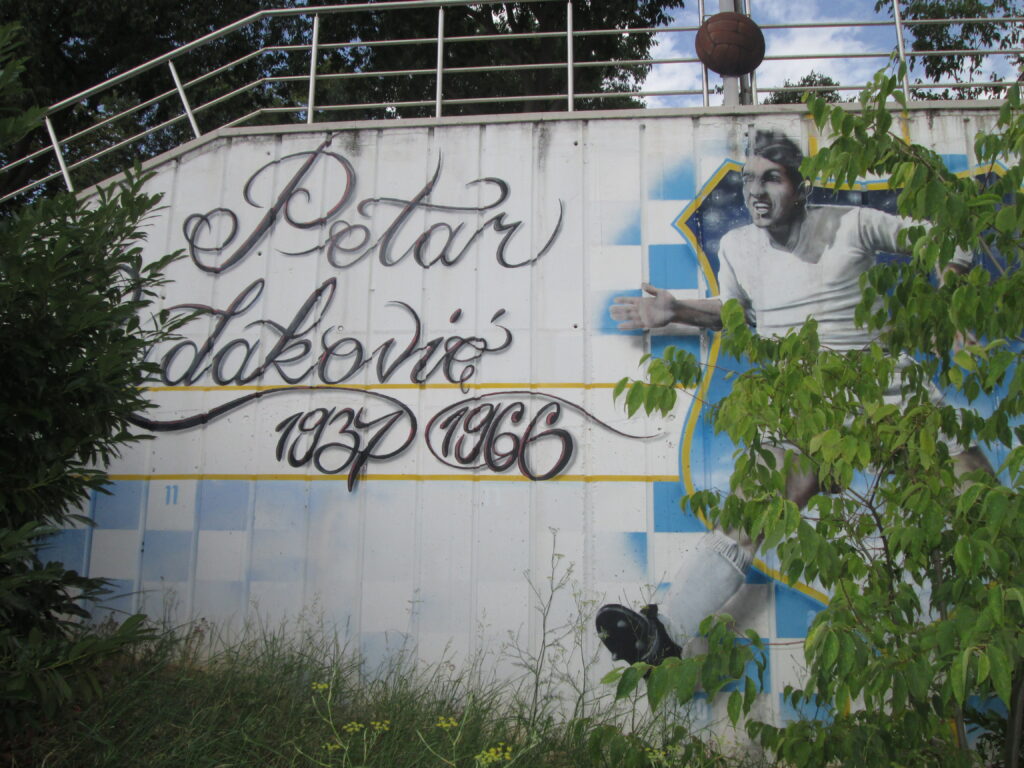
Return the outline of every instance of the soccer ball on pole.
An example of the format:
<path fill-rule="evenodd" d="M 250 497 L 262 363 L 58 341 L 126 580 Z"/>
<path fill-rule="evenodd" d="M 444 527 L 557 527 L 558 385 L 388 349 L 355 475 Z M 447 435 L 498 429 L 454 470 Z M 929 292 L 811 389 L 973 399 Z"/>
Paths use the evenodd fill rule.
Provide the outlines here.
<path fill-rule="evenodd" d="M 706 19 L 697 32 L 695 45 L 697 56 L 703 64 L 716 73 L 729 77 L 739 77 L 753 72 L 762 62 L 765 52 L 765 40 L 760 27 L 749 17 L 743 14 L 734 12 L 721 12 Z"/>

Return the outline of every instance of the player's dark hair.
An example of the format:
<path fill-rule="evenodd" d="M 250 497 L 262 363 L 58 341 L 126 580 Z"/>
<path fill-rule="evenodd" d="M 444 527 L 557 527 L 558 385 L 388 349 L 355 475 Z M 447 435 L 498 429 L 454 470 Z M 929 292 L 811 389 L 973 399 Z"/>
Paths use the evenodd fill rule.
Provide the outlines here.
<path fill-rule="evenodd" d="M 804 156 L 801 150 L 788 136 L 776 131 L 759 129 L 755 133 L 752 141 L 748 147 L 748 156 L 761 156 L 783 167 L 794 186 L 799 186 L 804 180 L 799 169 Z"/>

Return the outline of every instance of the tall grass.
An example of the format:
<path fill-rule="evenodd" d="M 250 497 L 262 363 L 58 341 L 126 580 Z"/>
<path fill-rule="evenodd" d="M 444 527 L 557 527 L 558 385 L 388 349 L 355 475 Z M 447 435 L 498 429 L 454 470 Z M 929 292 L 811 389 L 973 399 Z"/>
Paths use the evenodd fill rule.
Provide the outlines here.
<path fill-rule="evenodd" d="M 494 668 L 494 657 L 479 657 L 462 665 L 417 663 L 412 654 L 396 654 L 380 669 L 371 669 L 322 622 L 306 620 L 273 628 L 253 623 L 227 643 L 206 623 L 168 632 L 110 664 L 104 671 L 104 695 L 85 709 L 76 710 L 7 751 L 0 747 L 0 763 L 21 768 L 227 768 L 320 766 L 402 768 L 485 768 L 521 766 L 552 768 L 678 766 L 736 766 L 708 742 L 690 735 L 678 712 L 667 719 L 651 718 L 642 701 L 616 701 L 609 686 L 589 686 L 583 636 L 589 630 L 589 608 L 576 599 L 577 612 L 562 626 L 553 621 L 553 594 L 570 589 L 570 574 L 553 555 L 550 573 L 537 588 L 543 642 L 536 653 L 513 641 L 503 651 L 505 665 L 522 671 L 519 677 L 497 679 L 487 671 Z"/>
<path fill-rule="evenodd" d="M 214 650 L 203 628 L 169 633 L 106 669 L 105 695 L 86 709 L 74 712 L 6 756 L 9 766 L 41 768 L 99 767 L 194 768 L 329 766 L 379 766 L 383 768 L 517 766 L 572 768 L 587 766 L 730 765 L 713 748 L 683 733 L 677 725 L 642 717 L 629 725 L 634 708 L 616 706 L 609 696 L 593 703 L 587 717 L 538 716 L 534 686 L 488 679 L 478 663 L 458 669 L 449 664 L 417 665 L 407 656 L 396 656 L 383 668 L 371 672 L 330 633 L 254 627 L 238 641 Z"/>

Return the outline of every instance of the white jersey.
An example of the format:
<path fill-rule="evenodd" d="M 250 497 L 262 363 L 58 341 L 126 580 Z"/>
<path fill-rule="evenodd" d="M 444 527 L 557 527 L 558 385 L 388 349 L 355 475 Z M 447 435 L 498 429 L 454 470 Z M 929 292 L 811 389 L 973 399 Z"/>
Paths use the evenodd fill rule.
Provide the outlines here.
<path fill-rule="evenodd" d="M 874 265 L 878 252 L 901 253 L 898 238 L 901 230 L 919 223 L 869 208 L 844 206 L 808 207 L 795 245 L 791 251 L 774 246 L 767 231 L 751 224 L 730 231 L 721 239 L 719 281 L 721 302 L 736 298 L 746 308 L 748 317 L 761 336 L 780 336 L 801 325 L 811 316 L 817 321 L 821 345 L 838 351 L 864 349 L 876 336 L 866 329 L 857 327 L 854 318 L 855 309 L 861 300 L 860 275 Z M 966 267 L 972 262 L 969 253 L 958 252 L 953 262 Z"/>

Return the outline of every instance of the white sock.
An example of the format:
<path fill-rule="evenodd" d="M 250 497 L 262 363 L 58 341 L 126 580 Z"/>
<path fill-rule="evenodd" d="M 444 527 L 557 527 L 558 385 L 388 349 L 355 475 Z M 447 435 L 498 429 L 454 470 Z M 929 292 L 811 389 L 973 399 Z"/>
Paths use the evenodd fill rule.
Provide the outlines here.
<path fill-rule="evenodd" d="M 694 551 L 689 552 L 669 585 L 656 593 L 654 600 L 660 606 L 658 615 L 673 642 L 683 646 L 696 635 L 701 621 L 708 616 L 717 613 L 742 585 L 752 560 L 752 555 L 737 543 L 718 531 L 704 534 Z"/>

